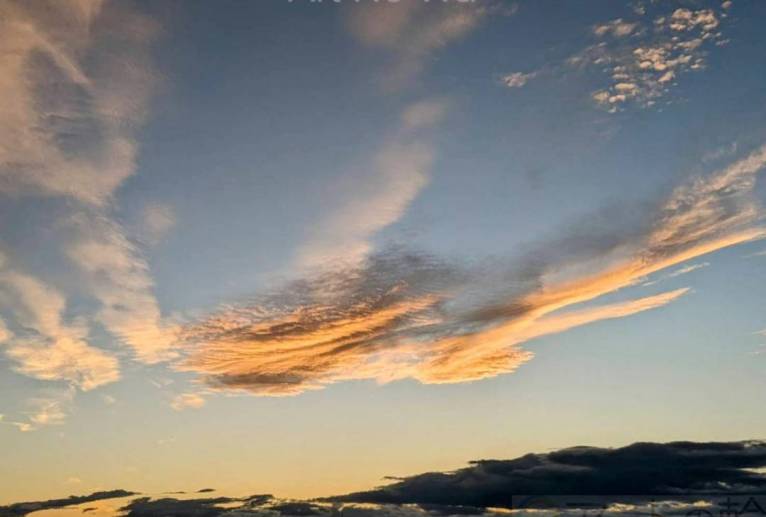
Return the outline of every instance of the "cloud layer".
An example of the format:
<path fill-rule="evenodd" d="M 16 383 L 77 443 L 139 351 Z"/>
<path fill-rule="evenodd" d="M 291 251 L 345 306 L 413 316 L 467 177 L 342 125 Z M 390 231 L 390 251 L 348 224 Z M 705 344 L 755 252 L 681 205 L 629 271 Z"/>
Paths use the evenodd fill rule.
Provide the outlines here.
<path fill-rule="evenodd" d="M 199 373 L 211 388 L 271 395 L 294 394 L 349 379 L 372 379 L 382 382 L 411 377 L 425 383 L 447 383 L 471 381 L 510 372 L 533 357 L 519 345 L 537 337 L 557 333 L 592 322 L 623 317 L 666 305 L 688 292 L 681 289 L 604 305 L 580 305 L 640 282 L 649 275 L 717 250 L 766 236 L 764 229 L 755 226 L 761 213 L 753 194 L 757 172 L 766 165 L 766 145 L 722 170 L 680 186 L 660 204 L 643 231 L 637 234 L 618 229 L 610 236 L 591 235 L 568 248 L 561 242 L 544 243 L 529 260 L 484 272 L 449 264 L 432 257 L 396 251 L 372 256 L 360 264 L 310 276 L 251 303 L 223 310 L 184 329 L 186 356 L 176 367 Z"/>
<path fill-rule="evenodd" d="M 432 472 L 396 479 L 390 484 L 373 490 L 313 500 L 287 500 L 264 494 L 241 497 L 214 496 L 197 497 L 187 494 L 182 497 L 134 497 L 119 511 L 128 517 L 155 517 L 171 515 L 178 517 L 314 517 L 432 517 L 454 515 L 508 515 L 512 512 L 565 516 L 600 515 L 717 515 L 727 510 L 756 515 L 763 513 L 766 503 L 762 495 L 766 485 L 766 443 L 759 441 L 707 442 L 636 443 L 619 449 L 585 446 L 566 448 L 547 453 L 532 453 L 510 460 L 482 460 L 471 462 L 469 466 L 452 472 Z M 14 504 L 0 508 L 1 516 L 20 516 L 36 510 L 78 505 L 96 500 L 139 495 L 123 489 L 80 497 Z M 215 492 L 204 488 L 196 494 Z"/>
<path fill-rule="evenodd" d="M 759 493 L 766 489 L 766 475 L 755 470 L 766 466 L 766 442 L 672 442 L 668 443 L 637 443 L 621 448 L 575 447 L 544 454 L 531 453 L 512 460 L 484 460 L 472 462 L 471 466 L 448 473 L 435 472 L 408 477 L 379 489 L 332 498 L 337 501 L 401 504 L 412 503 L 453 506 L 513 508 L 514 497 L 522 495 L 575 495 L 648 496 L 680 496 L 696 494 Z M 606 502 L 621 501 L 618 496 Z"/>

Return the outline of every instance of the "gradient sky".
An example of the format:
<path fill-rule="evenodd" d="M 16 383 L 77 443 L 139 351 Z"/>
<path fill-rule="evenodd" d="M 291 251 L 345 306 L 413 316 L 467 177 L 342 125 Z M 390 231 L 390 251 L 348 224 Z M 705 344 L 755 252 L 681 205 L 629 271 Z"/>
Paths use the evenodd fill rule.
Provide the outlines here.
<path fill-rule="evenodd" d="M 712 1 L 556 2 L 189 1 L 135 2 L 1 0 L 0 10 L 0 257 L 0 503 L 114 488 L 156 491 L 215 487 L 232 492 L 269 492 L 289 497 L 310 497 L 370 488 L 387 476 L 456 468 L 475 458 L 499 458 L 579 444 L 622 445 L 639 440 L 739 440 L 763 435 L 766 349 L 766 228 L 762 176 L 766 166 L 766 3 L 755 0 Z"/>

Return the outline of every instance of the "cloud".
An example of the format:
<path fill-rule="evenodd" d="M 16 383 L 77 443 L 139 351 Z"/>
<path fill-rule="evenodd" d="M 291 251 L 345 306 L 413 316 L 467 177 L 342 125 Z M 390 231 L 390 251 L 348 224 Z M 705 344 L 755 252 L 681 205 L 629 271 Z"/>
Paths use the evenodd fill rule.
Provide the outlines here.
<path fill-rule="evenodd" d="M 156 340 L 155 349 L 164 347 L 167 339 L 156 329 L 158 316 L 157 303 L 152 294 L 148 267 L 135 246 L 128 242 L 120 225 L 113 221 L 110 203 L 117 188 L 135 171 L 136 133 L 145 117 L 149 99 L 156 82 L 149 57 L 150 46 L 158 31 L 155 23 L 117 3 L 70 1 L 57 2 L 4 2 L 1 7 L 0 54 L 0 94 L 15 101 L 0 108 L 0 191 L 6 195 L 66 198 L 75 202 L 67 205 L 81 231 L 67 247 L 67 253 L 84 271 L 103 276 L 104 281 L 91 281 L 96 297 L 107 304 L 101 314 L 102 322 L 136 349 L 139 357 L 154 361 L 159 353 L 148 349 L 138 341 Z M 156 231 L 161 214 L 153 216 Z"/>
<path fill-rule="evenodd" d="M 205 498 L 188 500 L 171 498 L 152 499 L 148 497 L 144 497 L 133 500 L 121 510 L 126 517 L 152 517 L 164 515 L 172 515 L 178 517 L 215 517 L 228 511 L 221 505 L 229 505 L 243 500 L 227 497 Z"/>
<path fill-rule="evenodd" d="M 186 409 L 198 409 L 204 406 L 205 400 L 199 393 L 185 393 L 177 396 L 171 401 L 171 406 L 174 410 L 179 411 Z"/>
<path fill-rule="evenodd" d="M 0 304 L 10 308 L 21 328 L 13 334 L 6 330 L 4 352 L 14 363 L 16 371 L 41 380 L 64 381 L 83 390 L 89 390 L 119 379 L 119 367 L 116 358 L 104 351 L 89 345 L 87 341 L 87 328 L 81 321 L 65 322 L 66 300 L 58 290 L 29 275 L 0 266 Z"/>
<path fill-rule="evenodd" d="M 520 88 L 524 86 L 531 80 L 538 76 L 539 72 L 524 73 L 520 72 L 516 72 L 507 75 L 502 78 L 503 83 L 510 88 Z"/>
<path fill-rule="evenodd" d="M 1 344 L 9 340 L 13 337 L 13 333 L 9 330 L 8 329 L 5 323 L 1 318 L 0 320 L 0 344 Z"/>
<path fill-rule="evenodd" d="M 720 10 L 706 9 L 692 10 L 680 8 L 647 21 L 645 14 L 640 14 L 638 20 L 628 23 L 621 18 L 593 27 L 594 35 L 601 40 L 611 37 L 611 41 L 601 41 L 570 57 L 567 64 L 579 67 L 589 66 L 601 68 L 609 75 L 609 85 L 594 92 L 591 97 L 599 105 L 611 112 L 619 110 L 621 106 L 630 103 L 642 107 L 651 107 L 669 93 L 679 76 L 685 73 L 702 70 L 706 67 L 707 49 L 711 44 L 720 45 L 725 44 L 719 25 L 726 14 Z"/>
<path fill-rule="evenodd" d="M 472 462 L 471 466 L 448 473 L 433 472 L 404 478 L 392 484 L 373 490 L 332 498 L 336 501 L 400 504 L 413 503 L 455 506 L 513 508 L 513 497 L 523 495 L 595 495 L 614 496 L 608 502 L 620 501 L 620 496 L 642 495 L 675 497 L 694 494 L 761 493 L 766 487 L 766 475 L 753 469 L 766 467 L 766 442 L 709 442 L 636 443 L 622 448 L 574 447 L 543 454 L 530 453 L 512 460 L 483 460 Z"/>
<path fill-rule="evenodd" d="M 152 203 L 145 207 L 142 214 L 142 237 L 149 245 L 154 245 L 162 241 L 167 234 L 176 224 L 176 219 L 174 211 L 170 205 L 159 203 Z"/>
<path fill-rule="evenodd" d="M 28 421 L 14 423 L 22 432 L 63 421 L 75 389 L 90 390 L 120 379 L 119 363 L 113 354 L 92 345 L 90 338 L 95 320 L 134 349 L 138 358 L 149 363 L 168 356 L 169 331 L 159 323 L 160 316 L 146 262 L 115 220 L 114 196 L 119 188 L 136 170 L 137 133 L 147 115 L 149 100 L 157 82 L 148 53 L 159 29 L 154 22 L 118 2 L 72 0 L 29 2 L 8 0 L 0 5 L 0 95 L 15 102 L 0 105 L 0 194 L 46 215 L 44 202 L 60 207 L 50 225 L 56 233 L 51 246 L 63 245 L 65 255 L 84 273 L 81 284 L 103 306 L 95 318 L 86 312 L 70 317 L 72 295 L 80 302 L 82 291 L 66 292 L 42 274 L 33 274 L 16 265 L 34 261 L 13 249 L 13 264 L 0 256 L 0 302 L 10 316 L 1 347 L 15 371 L 40 380 L 63 382 L 69 387 L 65 398 L 38 399 L 30 402 L 38 408 L 27 415 Z M 69 263 L 61 266 L 71 272 Z"/>
<path fill-rule="evenodd" d="M 15 516 L 20 517 L 37 511 L 68 507 L 76 505 L 96 501 L 138 495 L 134 492 L 118 489 L 119 490 L 102 491 L 83 496 L 71 496 L 67 498 L 53 499 L 42 501 L 24 502 L 16 503 L 6 506 L 0 506 L 0 515 L 7 516 Z"/>
<path fill-rule="evenodd" d="M 13 425 L 18 428 L 20 432 L 30 432 L 34 430 L 34 428 L 30 423 L 24 422 L 12 422 L 12 426 Z"/>
<path fill-rule="evenodd" d="M 32 400 L 32 404 L 34 409 L 29 415 L 30 424 L 37 427 L 62 424 L 66 418 L 68 412 L 66 406 L 71 403 L 74 393 L 71 389 L 56 395 L 45 398 L 37 398 Z"/>
<path fill-rule="evenodd" d="M 726 6 L 694 10 L 683 8 L 671 9 L 658 5 L 659 14 L 655 8 L 650 15 L 645 8 L 633 9 L 633 19 L 618 18 L 591 26 L 591 34 L 597 41 L 572 55 L 564 63 L 549 65 L 528 73 L 515 72 L 503 76 L 503 83 L 510 88 L 521 88 L 534 78 L 543 75 L 563 74 L 575 69 L 597 69 L 606 76 L 605 85 L 591 93 L 591 100 L 609 112 L 614 113 L 629 105 L 641 108 L 648 108 L 667 98 L 681 76 L 687 73 L 704 70 L 707 66 L 707 57 L 712 46 L 724 46 L 727 42 L 722 31 L 724 21 L 727 17 Z"/>
<path fill-rule="evenodd" d="M 659 515 L 680 516 L 716 514 L 726 509 L 736 508 L 743 513 L 757 513 L 764 501 L 760 495 L 766 487 L 766 443 L 762 441 L 735 442 L 679 442 L 661 443 L 641 442 L 618 448 L 583 446 L 567 448 L 545 453 L 529 453 L 514 459 L 494 459 L 474 461 L 467 467 L 449 472 L 432 472 L 401 478 L 393 478 L 392 484 L 366 491 L 306 501 L 285 499 L 263 494 L 239 498 L 229 497 L 136 497 L 119 510 L 128 517 L 151 517 L 169 515 L 180 517 L 284 517 L 288 516 L 407 517 L 432 517 L 454 515 L 500 516 L 519 511 L 573 517 L 592 513 L 626 515 Z M 119 490 L 57 500 L 13 504 L 0 508 L 0 515 L 20 516 L 32 511 L 70 506 L 100 499 L 134 496 L 138 494 Z"/>
<path fill-rule="evenodd" d="M 395 90 L 406 86 L 416 78 L 434 52 L 465 36 L 475 28 L 486 15 L 498 12 L 508 14 L 515 12 L 515 7 L 504 8 L 494 3 L 473 3 L 457 2 L 430 4 L 426 2 L 376 2 L 350 6 L 346 21 L 349 32 L 359 42 L 369 47 L 385 51 L 391 60 L 380 82 L 385 90 Z"/>
<path fill-rule="evenodd" d="M 70 412 L 72 403 L 75 395 L 75 389 L 72 387 L 64 389 L 53 390 L 47 389 L 39 396 L 32 398 L 25 403 L 27 408 L 24 412 L 26 421 L 20 421 L 8 422 L 12 425 L 18 428 L 20 432 L 32 432 L 46 426 L 54 426 L 63 424 Z"/>
<path fill-rule="evenodd" d="M 674 278 L 693 272 L 711 265 L 707 262 L 702 262 L 704 263 L 691 264 L 684 266 L 664 275 L 656 280 L 644 283 L 643 286 L 647 286 L 654 285 L 663 280 Z"/>
<path fill-rule="evenodd" d="M 638 25 L 637 23 L 630 23 L 625 21 L 621 18 L 618 18 L 602 24 L 595 25 L 593 28 L 593 32 L 596 36 L 603 37 L 609 35 L 616 37 L 624 37 L 630 35 L 637 29 Z"/>
<path fill-rule="evenodd" d="M 134 172 L 136 147 L 133 134 L 143 117 L 147 100 L 155 80 L 147 63 L 147 49 L 157 29 L 150 21 L 124 9 L 98 1 L 88 2 L 71 0 L 58 2 L 7 1 L 0 7 L 0 96 L 15 101 L 2 105 L 0 113 L 0 192 L 74 198 L 83 203 L 100 206 L 109 200 L 118 186 Z"/>
<path fill-rule="evenodd" d="M 344 178 L 341 197 L 328 212 L 311 230 L 311 238 L 303 244 L 298 252 L 297 263 L 299 267 L 316 267 L 339 261 L 355 263 L 367 256 L 372 249 L 371 238 L 375 233 L 399 220 L 412 202 L 429 181 L 430 170 L 436 154 L 430 140 L 430 129 L 441 121 L 445 115 L 448 104 L 444 99 L 427 99 L 407 107 L 402 113 L 399 127 L 377 153 L 369 170 L 356 175 Z"/>
<path fill-rule="evenodd" d="M 692 264 L 683 267 L 676 270 L 672 272 L 667 275 L 668 278 L 674 278 L 709 266 L 711 264 L 705 261 L 704 263 Z"/>
<path fill-rule="evenodd" d="M 242 390 L 260 395 L 292 395 L 350 379 L 372 379 L 382 382 L 411 377 L 425 383 L 448 383 L 472 381 L 512 371 L 533 357 L 520 345 L 532 339 L 603 320 L 624 317 L 666 305 L 688 292 L 686 288 L 599 306 L 582 306 L 607 294 L 639 284 L 645 277 L 723 248 L 766 237 L 766 230 L 755 225 L 762 214 L 753 194 L 756 173 L 766 165 L 766 145 L 708 177 L 695 178 L 674 190 L 638 232 L 618 228 L 607 235 L 594 234 L 542 243 L 526 260 L 488 269 L 474 269 L 446 263 L 434 257 L 396 250 L 374 254 L 359 262 L 310 276 L 286 285 L 282 291 L 259 297 L 252 303 L 230 307 L 186 327 L 181 335 L 185 356 L 175 367 L 196 373 L 214 390 Z"/>
<path fill-rule="evenodd" d="M 102 304 L 97 317 L 104 327 L 132 349 L 137 360 L 148 363 L 155 363 L 174 357 L 175 327 L 164 321 L 157 301 L 153 293 L 154 284 L 147 263 L 136 246 L 127 238 L 121 226 L 106 216 L 80 214 L 71 217 L 68 228 L 73 232 L 65 250 L 68 257 L 85 275 L 85 285 L 94 298 Z"/>

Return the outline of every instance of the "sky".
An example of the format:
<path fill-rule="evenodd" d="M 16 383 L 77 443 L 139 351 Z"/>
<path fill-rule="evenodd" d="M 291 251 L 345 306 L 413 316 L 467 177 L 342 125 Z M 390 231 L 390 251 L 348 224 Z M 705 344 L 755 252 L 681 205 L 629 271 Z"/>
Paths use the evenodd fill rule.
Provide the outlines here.
<path fill-rule="evenodd" d="M 305 498 L 370 490 L 387 477 L 459 469 L 472 460 L 515 457 L 578 445 L 619 448 L 638 441 L 727 442 L 763 438 L 766 346 L 766 229 L 763 176 L 766 171 L 766 37 L 762 30 L 766 4 L 756 0 L 592 1 L 578 5 L 549 1 L 198 1 L 0 0 L 0 187 L 0 503 L 120 488 L 151 492 L 204 488 Z"/>

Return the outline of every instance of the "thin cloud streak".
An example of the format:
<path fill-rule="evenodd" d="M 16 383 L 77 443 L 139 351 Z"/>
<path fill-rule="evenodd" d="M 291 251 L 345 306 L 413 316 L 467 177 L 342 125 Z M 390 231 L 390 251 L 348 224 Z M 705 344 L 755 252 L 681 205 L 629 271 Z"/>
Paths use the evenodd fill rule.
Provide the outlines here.
<path fill-rule="evenodd" d="M 494 2 L 472 3 L 444 3 L 430 5 L 426 2 L 379 2 L 349 7 L 346 24 L 351 35 L 362 44 L 386 52 L 390 61 L 379 81 L 384 91 L 397 91 L 411 84 L 418 76 L 433 53 L 464 37 L 477 27 L 485 17 L 491 13 L 513 14 L 516 9 L 515 5 L 503 8 Z"/>
<path fill-rule="evenodd" d="M 338 261 L 355 264 L 364 259 L 372 250 L 371 239 L 375 233 L 399 220 L 423 188 L 429 183 L 431 167 L 435 158 L 435 149 L 430 140 L 430 130 L 445 117 L 448 106 L 447 100 L 439 99 L 428 99 L 410 105 L 402 112 L 399 126 L 373 159 L 371 170 L 359 175 L 346 178 L 344 183 L 347 187 L 346 193 L 329 213 L 313 227 L 310 239 L 298 250 L 297 266 L 301 268 L 321 267 Z"/>
<path fill-rule="evenodd" d="M 360 265 L 309 278 L 286 287 L 269 302 L 230 308 L 186 328 L 183 334 L 187 356 L 176 367 L 201 374 L 208 385 L 216 390 L 243 390 L 262 395 L 290 395 L 350 379 L 372 379 L 382 382 L 411 377 L 425 383 L 447 383 L 471 381 L 513 371 L 533 356 L 520 346 L 529 340 L 603 320 L 628 316 L 669 304 L 689 291 L 682 289 L 608 305 L 580 308 L 582 304 L 637 284 L 649 275 L 728 247 L 766 237 L 766 230 L 755 226 L 762 212 L 752 194 L 756 173 L 766 165 L 766 145 L 707 178 L 696 178 L 679 187 L 660 205 L 643 235 L 632 235 L 604 250 L 597 243 L 587 258 L 572 260 L 559 242 L 541 246 L 539 256 L 550 256 L 550 246 L 560 255 L 549 262 L 537 261 L 533 272 L 519 270 L 504 281 L 529 286 L 500 300 L 468 294 L 481 274 L 445 264 L 433 258 L 396 253 L 373 256 Z"/>

